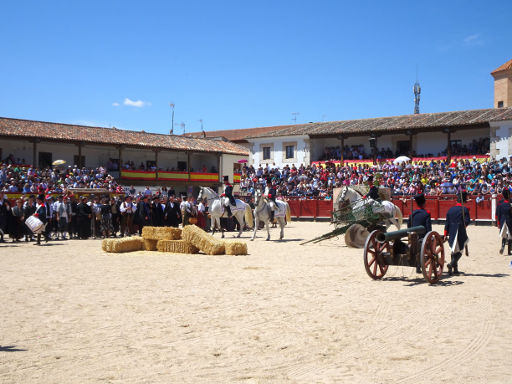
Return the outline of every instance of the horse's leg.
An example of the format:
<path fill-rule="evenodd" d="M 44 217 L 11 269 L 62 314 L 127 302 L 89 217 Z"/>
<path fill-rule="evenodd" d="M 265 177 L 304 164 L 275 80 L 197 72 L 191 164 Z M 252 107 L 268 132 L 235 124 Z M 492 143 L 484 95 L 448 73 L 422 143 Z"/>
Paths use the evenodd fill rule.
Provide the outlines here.
<path fill-rule="evenodd" d="M 224 233 L 224 229 L 221 224 L 221 218 L 219 217 L 218 221 L 220 230 L 221 232 L 221 238 L 224 238 L 225 237 Z"/>
<path fill-rule="evenodd" d="M 254 228 L 253 235 L 251 239 L 252 242 L 254 240 L 256 236 L 256 232 L 258 228 L 259 224 L 259 219 L 255 209 L 254 218 Z"/>
<path fill-rule="evenodd" d="M 282 240 L 284 236 L 284 225 L 285 225 L 284 223 L 285 219 L 283 218 L 279 218 L 280 232 L 280 240 Z"/>
<path fill-rule="evenodd" d="M 267 237 L 266 241 L 269 241 L 270 240 L 270 236 L 269 225 L 270 219 L 267 219 L 265 223 L 267 231 Z"/>
<path fill-rule="evenodd" d="M 211 225 L 212 237 L 215 233 L 216 227 L 216 219 L 217 221 L 216 217 L 212 216 L 211 217 Z"/>
<path fill-rule="evenodd" d="M 237 238 L 240 238 L 243 231 L 243 229 L 245 225 L 244 215 L 244 211 L 238 211 L 243 213 L 241 215 L 239 212 L 237 219 L 237 220 L 239 223 L 240 228 L 239 231 Z"/>

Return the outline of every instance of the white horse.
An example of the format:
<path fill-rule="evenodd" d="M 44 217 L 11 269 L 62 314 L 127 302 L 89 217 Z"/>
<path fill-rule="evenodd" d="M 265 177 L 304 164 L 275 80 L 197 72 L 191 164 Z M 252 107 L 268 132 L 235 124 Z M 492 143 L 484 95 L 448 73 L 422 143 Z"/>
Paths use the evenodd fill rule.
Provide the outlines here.
<path fill-rule="evenodd" d="M 270 240 L 269 221 L 270 223 L 271 211 L 270 204 L 264 199 L 262 191 L 258 190 L 255 192 L 254 227 L 254 232 L 251 241 L 255 239 L 260 220 L 265 224 L 267 231 L 267 241 Z M 280 226 L 280 240 L 282 240 L 284 236 L 284 225 L 291 220 L 291 215 L 290 208 L 287 202 L 278 200 L 276 200 L 277 209 L 275 212 L 274 216 L 277 220 Z"/>
<path fill-rule="evenodd" d="M 348 206 L 352 207 L 352 212 L 356 219 L 361 219 L 364 217 L 357 217 L 363 214 L 366 206 L 370 205 L 374 213 L 381 214 L 384 219 L 384 224 L 387 228 L 392 225 L 396 226 L 399 231 L 403 222 L 403 217 L 399 208 L 390 201 L 383 201 L 380 203 L 370 198 L 364 198 L 359 192 L 352 188 L 345 186 L 340 193 L 336 202 L 338 210 Z"/>
<path fill-rule="evenodd" d="M 214 235 L 217 224 L 222 233 L 222 238 L 224 238 L 224 230 L 220 224 L 220 219 L 223 217 L 228 217 L 226 209 L 223 205 L 222 200 L 215 191 L 208 187 L 200 187 L 200 191 L 198 196 L 198 200 L 207 199 L 209 208 L 208 212 L 211 216 L 211 225 L 212 235 Z M 230 207 L 233 215 L 239 223 L 240 229 L 237 238 L 241 237 L 246 221 L 250 228 L 253 222 L 253 217 L 251 207 L 247 204 L 239 199 L 235 199 L 236 203 L 236 207 Z"/>

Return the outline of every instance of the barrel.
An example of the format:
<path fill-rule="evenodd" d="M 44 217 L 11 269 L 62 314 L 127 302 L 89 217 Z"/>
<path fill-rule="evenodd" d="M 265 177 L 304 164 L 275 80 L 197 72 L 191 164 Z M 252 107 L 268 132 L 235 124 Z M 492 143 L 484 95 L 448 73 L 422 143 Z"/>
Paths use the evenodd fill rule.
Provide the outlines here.
<path fill-rule="evenodd" d="M 35 234 L 38 234 L 44 231 L 45 227 L 45 226 L 41 220 L 35 216 L 30 216 L 26 219 L 25 223 L 30 230 Z"/>
<path fill-rule="evenodd" d="M 390 232 L 385 233 L 383 232 L 377 234 L 376 239 L 378 242 L 383 243 L 387 241 L 396 240 L 407 236 L 409 234 L 407 233 L 415 232 L 421 235 L 426 233 L 426 230 L 424 226 L 417 226 L 409 228 L 408 228 L 401 230 Z"/>

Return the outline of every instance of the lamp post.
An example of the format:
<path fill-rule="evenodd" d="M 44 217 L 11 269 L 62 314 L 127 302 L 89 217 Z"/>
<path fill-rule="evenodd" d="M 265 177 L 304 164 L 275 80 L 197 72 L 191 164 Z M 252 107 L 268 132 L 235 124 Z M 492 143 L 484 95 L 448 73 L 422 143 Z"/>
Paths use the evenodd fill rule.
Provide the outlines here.
<path fill-rule="evenodd" d="M 173 135 L 174 133 L 174 113 L 175 105 L 174 103 L 170 103 L 171 110 L 172 112 L 172 116 L 171 129 L 170 134 Z"/>
<path fill-rule="evenodd" d="M 376 135 L 372 134 L 369 139 L 372 155 L 373 164 L 375 165 L 376 163 L 376 143 L 377 139 Z"/>

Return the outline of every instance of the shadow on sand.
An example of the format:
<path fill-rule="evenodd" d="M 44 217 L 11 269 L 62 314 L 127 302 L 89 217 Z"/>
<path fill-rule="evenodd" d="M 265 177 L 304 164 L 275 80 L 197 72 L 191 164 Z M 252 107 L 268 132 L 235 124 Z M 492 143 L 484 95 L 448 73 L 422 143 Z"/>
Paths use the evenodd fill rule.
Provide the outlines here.
<path fill-rule="evenodd" d="M 13 345 L 9 346 L 4 346 L 0 345 L 0 352 L 15 352 L 26 351 L 28 350 L 24 349 L 16 348 L 17 347 Z"/>

